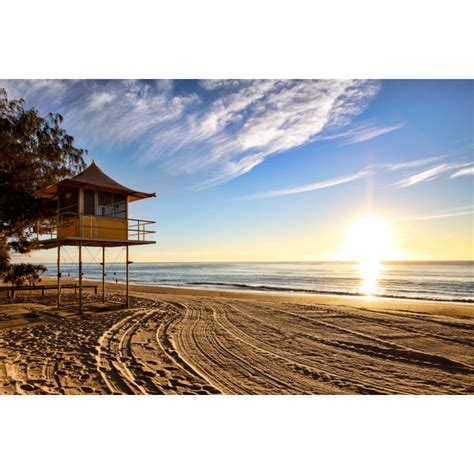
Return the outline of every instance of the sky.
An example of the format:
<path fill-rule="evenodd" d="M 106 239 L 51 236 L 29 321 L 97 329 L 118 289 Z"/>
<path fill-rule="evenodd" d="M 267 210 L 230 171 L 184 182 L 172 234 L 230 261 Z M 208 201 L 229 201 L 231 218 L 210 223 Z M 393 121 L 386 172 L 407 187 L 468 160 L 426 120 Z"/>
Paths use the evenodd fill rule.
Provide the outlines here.
<path fill-rule="evenodd" d="M 63 115 L 65 129 L 75 137 L 75 145 L 88 149 L 87 163 L 93 159 L 109 176 L 134 189 L 157 193 L 157 198 L 130 204 L 130 217 L 156 220 L 157 244 L 132 249 L 133 261 L 154 262 L 242 261 L 296 261 L 348 259 L 344 252 L 353 224 L 371 214 L 389 226 L 394 244 L 389 259 L 416 260 L 474 260 L 474 81 L 432 80 L 173 80 L 6 80 L 0 82 L 11 98 L 25 98 L 25 106 Z M 52 252 L 36 252 L 31 259 L 48 262 L 54 260 Z"/>

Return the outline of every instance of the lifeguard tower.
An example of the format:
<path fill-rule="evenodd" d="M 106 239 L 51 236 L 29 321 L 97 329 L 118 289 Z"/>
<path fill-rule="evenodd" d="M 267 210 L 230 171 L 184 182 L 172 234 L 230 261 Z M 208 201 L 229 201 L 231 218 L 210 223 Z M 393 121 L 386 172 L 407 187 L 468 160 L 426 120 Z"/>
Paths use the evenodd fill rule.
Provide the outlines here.
<path fill-rule="evenodd" d="M 83 270 L 82 253 L 83 247 L 102 247 L 102 301 L 105 302 L 106 247 L 125 247 L 125 263 L 126 307 L 129 305 L 129 247 L 135 245 L 144 245 L 156 243 L 148 238 L 155 232 L 146 227 L 156 222 L 148 220 L 129 218 L 129 203 L 135 201 L 152 197 L 157 197 L 155 193 L 138 192 L 122 185 L 108 176 L 93 162 L 80 174 L 53 184 L 36 193 L 37 197 L 54 200 L 57 202 L 56 216 L 38 222 L 36 226 L 40 248 L 45 249 L 57 248 L 57 280 L 58 288 L 57 305 L 61 306 L 61 246 L 78 246 L 79 313 L 82 313 L 82 288 Z"/>

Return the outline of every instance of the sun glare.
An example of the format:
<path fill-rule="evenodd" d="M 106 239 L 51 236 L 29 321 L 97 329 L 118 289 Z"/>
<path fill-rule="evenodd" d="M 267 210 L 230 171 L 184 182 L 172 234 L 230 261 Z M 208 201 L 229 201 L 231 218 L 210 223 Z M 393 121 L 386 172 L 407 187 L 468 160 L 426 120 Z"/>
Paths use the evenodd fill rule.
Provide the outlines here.
<path fill-rule="evenodd" d="M 348 241 L 347 252 L 351 259 L 358 261 L 361 280 L 360 292 L 367 295 L 374 295 L 377 291 L 377 286 L 381 265 L 381 261 L 391 259 L 394 255 L 393 240 L 391 231 L 388 225 L 381 220 L 373 217 L 369 217 L 361 220 L 354 224 L 349 234 Z"/>

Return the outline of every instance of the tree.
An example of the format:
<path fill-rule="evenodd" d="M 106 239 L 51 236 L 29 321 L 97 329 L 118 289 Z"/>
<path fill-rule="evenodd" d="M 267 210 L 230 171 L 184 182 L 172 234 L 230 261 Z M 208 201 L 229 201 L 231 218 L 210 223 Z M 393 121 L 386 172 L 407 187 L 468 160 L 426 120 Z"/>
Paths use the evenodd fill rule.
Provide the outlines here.
<path fill-rule="evenodd" d="M 0 276 L 4 274 L 8 271 L 10 265 L 9 258 L 9 248 L 5 240 L 0 239 Z"/>
<path fill-rule="evenodd" d="M 6 283 L 11 283 L 14 285 L 25 285 L 34 286 L 35 282 L 41 281 L 40 276 L 43 273 L 47 270 L 45 266 L 41 265 L 27 264 L 14 264 L 16 265 L 11 265 L 9 269 L 4 275 L 3 281 Z"/>
<path fill-rule="evenodd" d="M 38 219 L 50 216 L 54 213 L 54 203 L 35 197 L 34 193 L 52 183 L 78 173 L 85 167 L 83 156 L 87 153 L 84 149 L 74 147 L 74 138 L 61 128 L 62 115 L 49 113 L 46 117 L 41 117 L 36 109 L 24 110 L 24 100 L 9 100 L 5 89 L 0 89 L 0 274 L 5 274 L 10 264 L 9 254 L 11 250 L 22 253 L 27 253 L 33 249 L 35 244 L 31 231 L 31 224 Z"/>

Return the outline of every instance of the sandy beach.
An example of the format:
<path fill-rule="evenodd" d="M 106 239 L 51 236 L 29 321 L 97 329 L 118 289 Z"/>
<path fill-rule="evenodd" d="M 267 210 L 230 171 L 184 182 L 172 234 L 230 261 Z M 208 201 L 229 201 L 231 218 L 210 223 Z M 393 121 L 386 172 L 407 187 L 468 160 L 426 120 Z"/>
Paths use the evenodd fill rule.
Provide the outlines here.
<path fill-rule="evenodd" d="M 86 314 L 76 315 L 74 292 L 64 292 L 64 308 L 56 310 L 54 292 L 43 298 L 22 294 L 12 301 L 3 299 L 0 305 L 0 393 L 6 394 L 474 394 L 474 306 L 467 304 L 429 303 L 420 301 L 242 293 L 142 286 L 131 286 L 131 309 L 118 306 L 123 300 L 123 286 L 107 284 L 108 304 L 104 306 L 93 292 L 86 290 Z"/>

